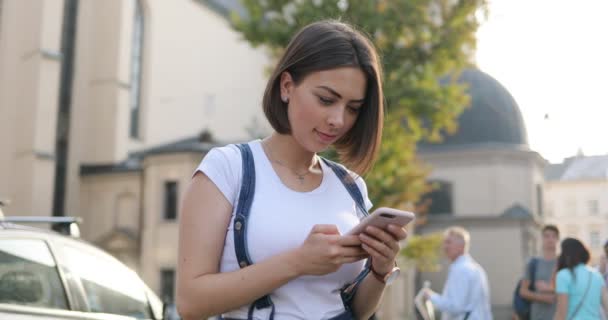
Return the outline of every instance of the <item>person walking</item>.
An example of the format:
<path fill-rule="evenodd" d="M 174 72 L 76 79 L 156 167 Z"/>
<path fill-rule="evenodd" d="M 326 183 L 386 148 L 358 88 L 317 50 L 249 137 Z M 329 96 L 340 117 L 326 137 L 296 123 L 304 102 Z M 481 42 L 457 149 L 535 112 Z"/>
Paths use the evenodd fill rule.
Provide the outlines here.
<path fill-rule="evenodd" d="M 444 232 L 443 250 L 446 256 L 451 262 L 448 273 L 447 279 L 441 294 L 434 292 L 430 288 L 425 289 L 425 297 L 431 301 L 435 307 L 442 312 L 441 320 L 489 320 L 493 319 L 491 310 L 490 299 L 490 294 L 486 272 L 469 254 L 470 240 L 470 235 L 468 231 L 461 227 L 450 227 Z"/>
<path fill-rule="evenodd" d="M 554 320 L 580 320 L 601 319 L 600 307 L 603 307 L 604 311 L 608 309 L 608 292 L 602 276 L 594 269 L 587 265 L 590 259 L 590 254 L 588 249 L 579 240 L 572 238 L 568 238 L 561 242 L 561 253 L 558 259 L 556 282 L 557 304 Z"/>

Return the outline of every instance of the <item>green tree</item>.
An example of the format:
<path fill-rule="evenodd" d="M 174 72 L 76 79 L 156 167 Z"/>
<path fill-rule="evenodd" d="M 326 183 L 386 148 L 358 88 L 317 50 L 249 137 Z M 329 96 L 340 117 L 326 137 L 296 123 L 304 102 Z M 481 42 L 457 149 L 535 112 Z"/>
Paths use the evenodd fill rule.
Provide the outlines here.
<path fill-rule="evenodd" d="M 413 204 L 431 187 L 424 181 L 429 169 L 415 158 L 416 144 L 422 140 L 438 142 L 444 133 L 454 133 L 457 129 L 457 117 L 468 104 L 469 100 L 465 86 L 456 82 L 460 70 L 472 64 L 476 42 L 475 35 L 481 17 L 485 15 L 487 8 L 487 0 L 373 0 L 367 1 L 323 0 L 241 0 L 248 13 L 245 18 L 232 14 L 233 27 L 253 46 L 262 46 L 277 58 L 294 33 L 303 26 L 322 19 L 335 19 L 351 23 L 370 36 L 381 56 L 384 70 L 384 85 L 387 107 L 382 144 L 377 162 L 366 178 L 371 200 L 377 205 L 412 209 Z M 413 252 L 419 252 L 408 245 Z"/>

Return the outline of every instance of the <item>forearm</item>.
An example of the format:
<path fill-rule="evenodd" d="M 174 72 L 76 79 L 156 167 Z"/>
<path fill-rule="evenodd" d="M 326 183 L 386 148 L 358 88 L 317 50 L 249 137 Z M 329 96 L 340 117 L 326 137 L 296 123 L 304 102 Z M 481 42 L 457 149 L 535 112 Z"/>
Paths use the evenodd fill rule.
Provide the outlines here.
<path fill-rule="evenodd" d="M 461 298 L 454 296 L 445 296 L 435 293 L 433 293 L 430 298 L 430 299 L 434 306 L 441 311 L 450 313 L 455 314 L 463 314 L 471 310 L 467 310 L 465 303 Z"/>
<path fill-rule="evenodd" d="M 525 292 L 521 294 L 523 298 L 535 302 L 545 303 L 549 304 L 553 304 L 555 301 L 555 295 L 554 293 L 544 292 L 535 292 L 528 290 L 525 291 Z"/>
<path fill-rule="evenodd" d="M 540 292 L 538 293 L 534 293 L 535 298 L 534 300 L 541 303 L 552 304 L 556 303 L 555 302 L 555 294 L 553 293 L 544 292 Z"/>
<path fill-rule="evenodd" d="M 559 309 L 561 310 L 556 310 L 553 320 L 565 320 L 566 318 L 566 314 L 565 310 L 563 310 Z"/>
<path fill-rule="evenodd" d="M 608 290 L 605 286 L 604 288 L 603 286 L 601 295 L 602 305 L 605 313 L 608 314 Z"/>
<path fill-rule="evenodd" d="M 564 294 L 559 294 L 557 300 L 556 311 L 554 316 L 554 320 L 565 320 L 567 315 L 568 309 L 568 295 Z"/>
<path fill-rule="evenodd" d="M 353 309 L 356 319 L 369 319 L 378 308 L 384 292 L 386 285 L 375 278 L 375 276 L 370 272 L 364 279 L 360 285 L 354 298 L 353 305 Z"/>
<path fill-rule="evenodd" d="M 536 292 L 528 289 L 529 283 L 527 280 L 524 280 L 520 289 L 520 295 L 524 298 L 530 301 L 537 302 L 546 303 L 551 304 L 555 302 L 554 288 L 550 288 L 551 291 L 542 291 Z"/>
<path fill-rule="evenodd" d="M 178 283 L 177 298 L 177 304 L 180 315 L 185 320 L 205 318 L 223 313 L 252 303 L 257 299 L 271 292 L 295 278 L 299 276 L 297 260 L 293 252 L 287 252 L 233 272 L 224 273 L 206 274 L 190 279 L 184 279 Z"/>

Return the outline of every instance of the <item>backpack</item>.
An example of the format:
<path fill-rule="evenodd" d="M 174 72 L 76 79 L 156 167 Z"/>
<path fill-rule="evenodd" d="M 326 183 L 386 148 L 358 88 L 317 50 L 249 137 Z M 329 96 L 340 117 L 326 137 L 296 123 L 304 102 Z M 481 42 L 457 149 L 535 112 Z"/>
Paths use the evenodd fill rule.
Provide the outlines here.
<path fill-rule="evenodd" d="M 532 302 L 526 299 L 520 295 L 520 290 L 523 279 L 520 279 L 517 284 L 513 296 L 513 307 L 515 312 L 521 320 L 526 320 L 530 319 L 531 306 Z M 538 262 L 538 258 L 533 258 L 527 265 L 528 274 L 530 274 L 530 279 L 529 290 L 533 291 L 535 290 L 534 286 L 536 273 L 536 267 Z"/>

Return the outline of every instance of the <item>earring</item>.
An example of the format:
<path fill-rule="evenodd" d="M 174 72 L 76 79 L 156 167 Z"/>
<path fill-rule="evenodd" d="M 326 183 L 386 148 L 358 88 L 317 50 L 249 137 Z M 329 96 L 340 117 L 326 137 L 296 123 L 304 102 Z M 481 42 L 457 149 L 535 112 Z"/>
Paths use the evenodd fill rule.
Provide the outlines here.
<path fill-rule="evenodd" d="M 287 97 L 283 96 L 282 95 L 282 100 L 284 103 L 288 103 L 289 99 Z"/>

